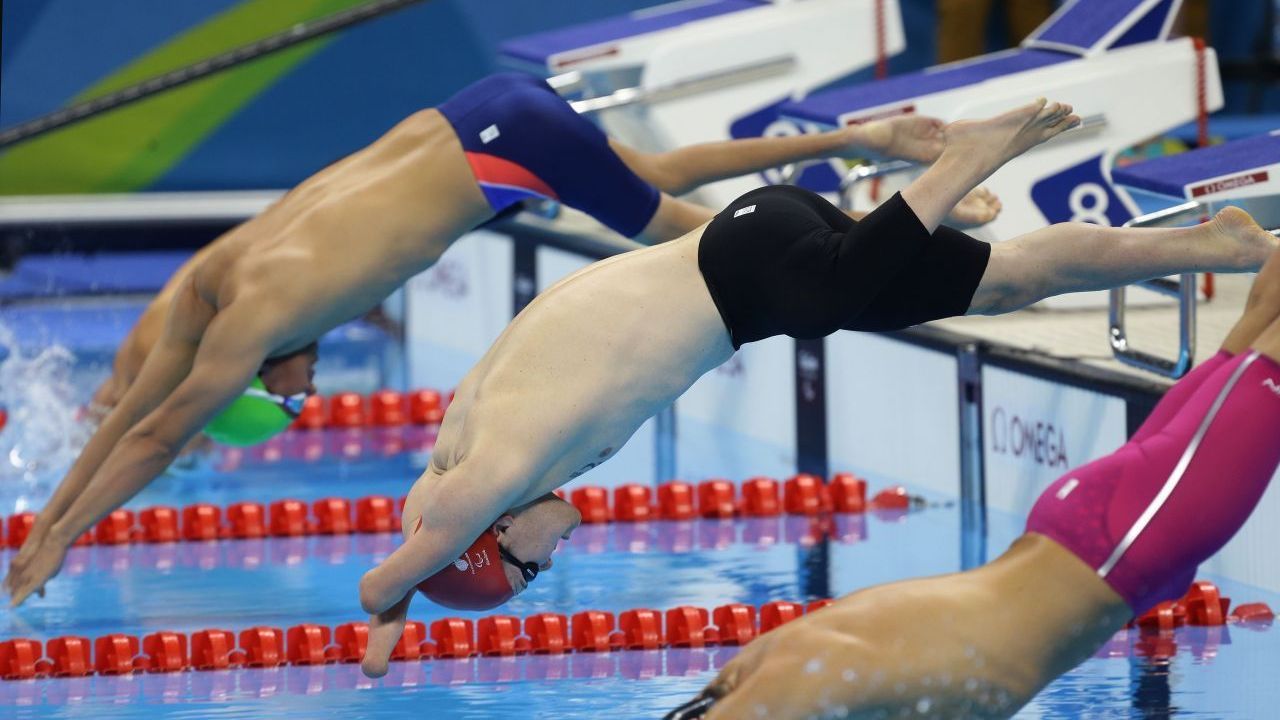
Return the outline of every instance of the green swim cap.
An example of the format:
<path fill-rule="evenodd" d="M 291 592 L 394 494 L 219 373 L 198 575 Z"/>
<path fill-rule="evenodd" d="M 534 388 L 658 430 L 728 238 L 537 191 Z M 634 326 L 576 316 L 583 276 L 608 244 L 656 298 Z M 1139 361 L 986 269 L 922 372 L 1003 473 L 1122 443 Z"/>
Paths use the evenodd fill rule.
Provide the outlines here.
<path fill-rule="evenodd" d="M 262 442 L 285 430 L 294 419 L 280 405 L 262 396 L 267 390 L 260 378 L 255 378 L 246 392 L 236 399 L 225 409 L 205 426 L 204 433 L 219 443 L 236 446 L 248 446 Z"/>

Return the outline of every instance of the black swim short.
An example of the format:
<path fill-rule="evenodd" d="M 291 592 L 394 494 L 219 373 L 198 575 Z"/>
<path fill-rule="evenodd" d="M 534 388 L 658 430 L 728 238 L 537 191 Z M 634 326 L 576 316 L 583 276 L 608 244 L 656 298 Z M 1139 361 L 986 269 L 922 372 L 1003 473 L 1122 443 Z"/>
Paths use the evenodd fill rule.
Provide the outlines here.
<path fill-rule="evenodd" d="M 991 246 L 952 228 L 940 227 L 931 235 L 898 193 L 860 221 L 854 221 L 820 195 L 792 186 L 767 186 L 744 194 L 714 218 L 703 233 L 699 249 L 699 267 L 736 347 L 779 334 L 801 339 L 823 337 L 838 330 L 881 331 L 900 329 L 933 320 L 966 313 L 989 260 Z"/>

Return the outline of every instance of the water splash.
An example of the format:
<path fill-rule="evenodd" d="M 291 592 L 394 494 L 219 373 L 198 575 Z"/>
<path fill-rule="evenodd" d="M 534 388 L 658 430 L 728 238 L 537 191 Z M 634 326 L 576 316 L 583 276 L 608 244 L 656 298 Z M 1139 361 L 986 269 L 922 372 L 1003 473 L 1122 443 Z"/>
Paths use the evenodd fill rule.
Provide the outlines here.
<path fill-rule="evenodd" d="M 87 424 L 79 420 L 78 394 L 71 379 L 76 356 L 62 345 L 53 345 L 34 352 L 22 348 L 12 330 L 0 323 L 0 353 L 4 358 L 0 363 L 0 403 L 8 412 L 8 423 L 0 434 L 0 481 L 12 488 L 12 483 L 19 481 L 30 487 L 69 467 L 87 440 L 90 430 Z"/>

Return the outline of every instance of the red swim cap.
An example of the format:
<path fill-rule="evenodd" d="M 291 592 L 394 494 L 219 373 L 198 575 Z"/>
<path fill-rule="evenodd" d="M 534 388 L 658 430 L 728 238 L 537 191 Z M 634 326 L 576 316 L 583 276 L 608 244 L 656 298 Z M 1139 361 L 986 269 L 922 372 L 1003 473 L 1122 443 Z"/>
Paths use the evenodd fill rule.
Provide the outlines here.
<path fill-rule="evenodd" d="M 461 556 L 452 563 L 417 585 L 418 589 L 430 600 L 445 607 L 461 610 L 487 610 L 504 603 L 516 594 L 505 572 L 497 541 L 497 534 L 491 529 L 487 529 Z"/>

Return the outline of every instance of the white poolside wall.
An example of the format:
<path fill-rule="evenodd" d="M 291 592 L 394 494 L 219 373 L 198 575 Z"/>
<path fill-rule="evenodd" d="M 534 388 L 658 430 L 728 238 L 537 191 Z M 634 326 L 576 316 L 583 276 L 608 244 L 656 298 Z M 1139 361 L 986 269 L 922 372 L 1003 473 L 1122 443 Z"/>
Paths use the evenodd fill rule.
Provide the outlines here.
<path fill-rule="evenodd" d="M 828 444 L 831 469 L 858 471 L 879 486 L 898 481 L 931 493 L 954 497 L 959 495 L 959 421 L 956 359 L 952 356 L 872 334 L 840 333 L 826 341 Z M 984 451 L 987 501 L 989 508 L 1024 517 L 1042 490 L 1065 471 L 1106 454 L 1125 441 L 1126 405 L 1119 397 L 1072 387 L 989 365 L 982 368 Z M 677 476 L 695 481 L 714 474 L 740 480 L 755 473 L 785 478 L 795 467 L 793 348 L 788 339 L 776 339 L 749 346 L 721 369 L 701 379 L 677 405 Z M 409 385 L 451 388 L 481 355 L 509 320 L 512 304 L 512 245 L 504 235 L 480 230 L 461 240 L 436 267 L 411 281 L 405 294 Z M 1222 552 L 1203 566 L 1204 571 L 1280 593 L 1280 567 L 1272 553 L 1280 544 L 1280 490 L 1274 482 L 1251 520 Z M 654 421 L 649 421 L 614 459 L 572 483 L 611 486 L 629 482 L 654 482 Z M 542 289 L 588 263 L 572 253 L 539 247 L 537 285 Z"/>

